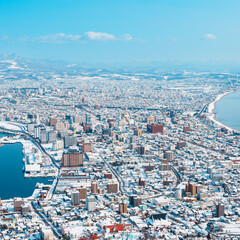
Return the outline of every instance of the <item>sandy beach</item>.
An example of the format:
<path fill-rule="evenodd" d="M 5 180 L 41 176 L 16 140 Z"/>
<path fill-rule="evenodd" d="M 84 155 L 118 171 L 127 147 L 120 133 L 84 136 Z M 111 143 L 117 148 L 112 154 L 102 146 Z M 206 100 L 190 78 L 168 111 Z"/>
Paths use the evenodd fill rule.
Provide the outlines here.
<path fill-rule="evenodd" d="M 208 109 L 208 118 L 216 124 L 221 127 L 223 127 L 227 129 L 227 130 L 232 132 L 236 130 L 220 122 L 216 119 L 216 113 L 215 115 L 214 110 L 216 106 L 216 102 L 220 101 L 223 97 L 233 92 L 234 91 L 229 91 L 231 92 L 228 92 L 218 95 L 214 101 L 209 104 Z"/>

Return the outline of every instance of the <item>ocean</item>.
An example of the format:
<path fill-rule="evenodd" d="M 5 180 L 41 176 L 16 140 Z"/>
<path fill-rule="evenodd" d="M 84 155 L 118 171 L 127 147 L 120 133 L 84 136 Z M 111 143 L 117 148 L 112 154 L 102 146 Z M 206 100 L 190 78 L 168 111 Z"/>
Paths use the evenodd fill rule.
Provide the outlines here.
<path fill-rule="evenodd" d="M 15 143 L 13 144 L 5 144 L 0 147 L 0 165 L 1 163 L 0 170 L 0 195 L 1 199 L 7 199 L 17 197 L 27 197 L 31 196 L 35 188 L 37 182 L 41 182 L 44 183 L 49 184 L 48 179 L 46 178 L 24 178 L 23 168 L 23 164 L 22 159 L 23 159 L 22 148 L 22 143 Z"/>
<path fill-rule="evenodd" d="M 231 93 L 225 96 L 220 100 L 217 103 L 216 101 L 216 106 L 214 110 L 214 112 L 216 115 L 216 119 L 227 126 L 239 131 L 240 131 L 240 91 L 236 91 L 238 92 Z"/>

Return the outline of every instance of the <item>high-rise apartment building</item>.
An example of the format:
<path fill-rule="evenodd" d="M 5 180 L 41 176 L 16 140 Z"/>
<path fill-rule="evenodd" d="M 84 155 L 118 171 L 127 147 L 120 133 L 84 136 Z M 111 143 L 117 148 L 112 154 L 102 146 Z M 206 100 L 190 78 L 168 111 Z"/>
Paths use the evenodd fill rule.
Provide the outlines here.
<path fill-rule="evenodd" d="M 91 152 L 91 143 L 89 142 L 84 142 L 83 145 L 83 151 L 84 153 Z"/>
<path fill-rule="evenodd" d="M 85 188 L 81 188 L 79 189 L 80 197 L 81 201 L 82 200 L 86 198 L 87 193 L 87 189 Z"/>
<path fill-rule="evenodd" d="M 57 141 L 56 140 L 56 132 L 54 130 L 50 130 L 47 134 L 47 142 L 50 143 Z"/>
<path fill-rule="evenodd" d="M 96 198 L 93 196 L 87 196 L 86 199 L 86 209 L 90 212 L 97 210 L 96 209 Z"/>
<path fill-rule="evenodd" d="M 92 194 L 97 194 L 98 192 L 98 186 L 96 182 L 91 182 L 91 190 Z"/>
<path fill-rule="evenodd" d="M 120 214 L 129 212 L 127 210 L 127 204 L 123 202 L 124 203 L 120 203 L 119 206 L 119 212 Z"/>
<path fill-rule="evenodd" d="M 131 195 L 129 198 L 129 204 L 134 207 L 136 207 L 140 205 L 141 205 L 142 201 L 142 200 L 139 196 L 135 195 Z"/>
<path fill-rule="evenodd" d="M 191 184 L 190 182 L 186 184 L 185 187 L 185 193 L 190 192 L 188 193 L 192 193 L 190 194 L 194 196 L 197 194 L 197 186 L 195 184 Z"/>
<path fill-rule="evenodd" d="M 145 146 L 141 145 L 137 147 L 137 151 L 139 155 L 144 155 L 145 153 Z"/>
<path fill-rule="evenodd" d="M 159 124 L 148 124 L 147 127 L 147 132 L 152 133 L 163 133 L 164 129 L 164 126 Z"/>
<path fill-rule="evenodd" d="M 34 133 L 34 128 L 36 124 L 34 123 L 29 123 L 28 122 L 27 127 L 28 132 L 33 133 Z"/>
<path fill-rule="evenodd" d="M 139 186 L 145 187 L 146 185 L 146 181 L 140 178 L 139 179 Z"/>
<path fill-rule="evenodd" d="M 34 137 L 36 138 L 40 138 L 40 128 L 42 128 L 38 125 L 35 125 L 34 128 Z"/>
<path fill-rule="evenodd" d="M 70 146 L 76 146 L 77 144 L 77 137 L 75 136 L 67 136 L 65 137 L 64 138 L 64 147 L 67 148 Z"/>
<path fill-rule="evenodd" d="M 46 128 L 41 128 L 40 131 L 40 139 L 41 143 L 47 143 L 47 133 Z"/>
<path fill-rule="evenodd" d="M 63 151 L 62 158 L 62 166 L 67 167 L 73 167 L 82 166 L 83 164 L 83 154 L 81 153 L 76 149 L 68 149 L 68 151 L 64 152 Z"/>
<path fill-rule="evenodd" d="M 72 192 L 71 197 L 71 201 L 73 206 L 74 205 L 75 206 L 80 204 L 80 192 L 79 191 L 76 191 Z"/>
<path fill-rule="evenodd" d="M 173 160 L 173 152 L 171 151 L 166 151 L 164 154 L 164 159 L 168 160 L 166 161 L 168 162 L 172 162 Z"/>
<path fill-rule="evenodd" d="M 108 191 L 108 193 L 117 193 L 119 191 L 119 187 L 118 183 L 108 183 L 107 187 Z"/>
<path fill-rule="evenodd" d="M 224 205 L 219 203 L 216 207 L 217 218 L 218 217 L 224 216 Z"/>

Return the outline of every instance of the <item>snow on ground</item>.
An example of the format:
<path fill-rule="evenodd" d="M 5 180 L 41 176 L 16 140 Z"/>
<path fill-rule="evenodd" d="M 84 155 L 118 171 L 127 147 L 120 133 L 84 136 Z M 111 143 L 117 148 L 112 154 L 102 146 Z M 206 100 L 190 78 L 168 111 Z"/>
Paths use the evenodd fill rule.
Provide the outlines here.
<path fill-rule="evenodd" d="M 19 124 L 14 124 L 10 122 L 2 121 L 0 121 L 0 127 L 2 127 L 6 129 L 13 130 L 22 130 L 21 125 Z"/>

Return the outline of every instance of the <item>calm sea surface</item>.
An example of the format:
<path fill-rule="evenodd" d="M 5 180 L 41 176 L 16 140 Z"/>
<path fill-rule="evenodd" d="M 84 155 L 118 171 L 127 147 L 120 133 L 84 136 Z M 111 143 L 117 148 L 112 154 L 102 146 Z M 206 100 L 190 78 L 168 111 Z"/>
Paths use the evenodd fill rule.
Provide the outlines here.
<path fill-rule="evenodd" d="M 240 91 L 225 95 L 221 100 L 216 103 L 216 107 L 214 111 L 216 114 L 216 119 L 220 122 L 236 130 L 240 131 Z"/>
<path fill-rule="evenodd" d="M 23 170 L 23 165 L 22 158 L 23 160 L 22 147 L 22 143 L 15 143 L 13 144 L 5 144 L 0 147 L 0 195 L 1 199 L 7 199 L 15 197 L 27 197 L 31 196 L 35 188 L 36 183 L 39 182 L 46 183 L 50 184 L 47 179 L 41 178 L 32 178 L 30 179 L 24 178 Z"/>

